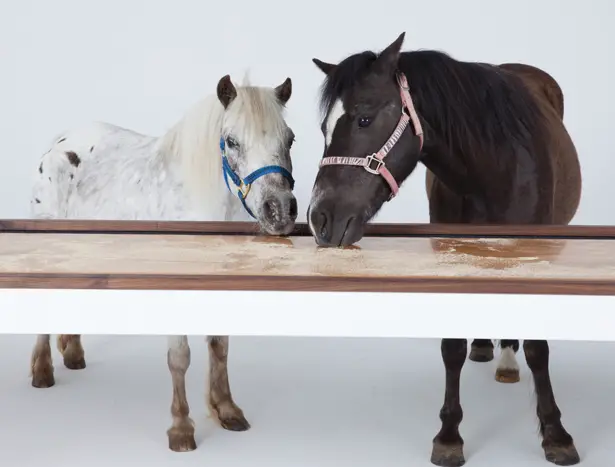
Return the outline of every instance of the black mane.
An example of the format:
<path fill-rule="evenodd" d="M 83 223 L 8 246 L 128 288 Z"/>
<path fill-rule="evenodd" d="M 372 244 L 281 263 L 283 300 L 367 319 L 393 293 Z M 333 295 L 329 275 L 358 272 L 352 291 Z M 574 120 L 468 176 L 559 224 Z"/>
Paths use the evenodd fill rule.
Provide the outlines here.
<path fill-rule="evenodd" d="M 532 134 L 544 127 L 541 110 L 519 77 L 492 65 L 458 61 L 443 52 L 428 50 L 400 53 L 399 68 L 408 78 L 411 93 L 418 113 L 431 129 L 447 143 L 450 148 L 470 158 L 477 149 L 488 150 L 509 146 L 513 141 L 527 148 L 530 153 L 541 149 L 535 147 L 536 141 L 532 141 Z M 373 52 L 367 51 L 347 57 L 329 74 L 322 85 L 320 106 L 325 116 L 338 98 L 362 76 L 368 73 L 378 56 Z"/>

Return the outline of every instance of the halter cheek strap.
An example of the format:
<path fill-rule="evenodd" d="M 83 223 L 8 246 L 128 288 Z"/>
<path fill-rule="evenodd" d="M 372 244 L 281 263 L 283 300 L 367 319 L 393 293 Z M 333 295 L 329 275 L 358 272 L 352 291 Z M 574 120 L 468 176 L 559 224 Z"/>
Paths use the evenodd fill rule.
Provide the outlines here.
<path fill-rule="evenodd" d="M 322 159 L 320 163 L 320 167 L 332 165 L 345 165 L 362 167 L 369 173 L 382 176 L 388 184 L 391 190 L 391 195 L 389 200 L 396 196 L 399 190 L 399 187 L 397 182 L 386 166 L 384 159 L 398 141 L 411 121 L 415 131 L 420 140 L 420 150 L 423 146 L 423 131 L 410 94 L 407 79 L 405 75 L 400 73 L 397 77 L 402 103 L 402 114 L 396 128 L 380 150 L 372 154 L 365 157 L 327 157 Z"/>
<path fill-rule="evenodd" d="M 283 167 L 275 165 L 266 166 L 255 170 L 243 179 L 237 175 L 235 171 L 231 167 L 226 156 L 224 137 L 220 137 L 220 147 L 222 159 L 223 176 L 228 190 L 232 192 L 229 182 L 229 177 L 237 189 L 237 195 L 245 209 L 251 217 L 256 218 L 247 205 L 245 200 L 250 191 L 252 183 L 259 178 L 267 174 L 278 173 L 282 174 L 290 183 L 291 190 L 293 190 L 295 182 L 290 172 Z"/>

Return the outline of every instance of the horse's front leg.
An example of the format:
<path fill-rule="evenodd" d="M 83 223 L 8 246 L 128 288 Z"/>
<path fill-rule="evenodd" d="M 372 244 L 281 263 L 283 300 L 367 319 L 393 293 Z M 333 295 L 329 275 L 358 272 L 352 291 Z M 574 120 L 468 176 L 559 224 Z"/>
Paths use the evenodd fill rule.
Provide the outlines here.
<path fill-rule="evenodd" d="M 193 422 L 189 415 L 189 406 L 187 401 L 185 376 L 190 364 L 191 355 L 189 346 L 187 336 L 168 336 L 168 352 L 167 356 L 168 366 L 171 374 L 173 391 L 171 408 L 172 420 L 172 425 L 167 431 L 169 446 L 171 450 L 179 452 L 191 451 L 196 449 L 196 442 L 194 437 L 195 431 Z"/>
<path fill-rule="evenodd" d="M 543 438 L 542 445 L 547 460 L 557 465 L 574 465 L 581 461 L 572 439 L 561 423 L 561 413 L 556 403 L 549 375 L 549 347 L 546 340 L 525 340 L 523 346 L 527 363 L 533 376 L 537 400 L 537 414 L 540 425 L 540 432 Z"/>
<path fill-rule="evenodd" d="M 208 336 L 209 359 L 210 363 L 209 368 L 209 387 L 207 400 L 212 415 L 224 429 L 232 431 L 247 431 L 251 426 L 244 416 L 242 410 L 234 403 L 231 393 L 228 374 L 227 359 L 228 361 L 229 340 L 229 336 Z"/>
<path fill-rule="evenodd" d="M 36 343 L 32 351 L 31 358 L 31 383 L 34 388 L 48 388 L 55 385 L 53 362 L 52 358 L 50 340 L 50 334 L 42 334 L 37 336 Z"/>
<path fill-rule="evenodd" d="M 463 465 L 465 461 L 463 453 L 463 441 L 458 429 L 463 417 L 463 413 L 460 403 L 460 375 L 467 356 L 467 339 L 443 339 L 441 345 L 441 353 L 445 368 L 445 394 L 444 403 L 440 412 L 440 417 L 442 424 L 440 431 L 434 438 L 431 462 L 436 465 L 447 467 L 455 467 Z"/>

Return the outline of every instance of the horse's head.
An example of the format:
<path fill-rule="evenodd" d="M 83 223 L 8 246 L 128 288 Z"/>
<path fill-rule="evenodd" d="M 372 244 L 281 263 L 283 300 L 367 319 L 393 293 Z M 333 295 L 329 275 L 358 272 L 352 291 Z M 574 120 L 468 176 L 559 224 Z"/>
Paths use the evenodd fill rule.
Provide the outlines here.
<path fill-rule="evenodd" d="M 265 232 L 271 235 L 287 235 L 293 230 L 297 215 L 297 201 L 293 194 L 294 183 L 290 150 L 294 140 L 294 133 L 286 123 L 283 115 L 285 106 L 292 94 L 292 83 L 289 77 L 277 88 L 248 86 L 235 86 L 228 75 L 220 79 L 217 88 L 217 96 L 225 110 L 223 117 L 220 147 L 222 154 L 224 174 L 229 189 L 238 196 L 248 213 L 257 220 Z"/>
<path fill-rule="evenodd" d="M 418 162 L 422 144 L 422 130 L 410 97 L 405 76 L 398 73 L 398 62 L 404 34 L 402 34 L 379 55 L 369 52 L 353 55 L 336 65 L 312 59 L 325 76 L 321 99 L 324 117 L 321 127 L 325 141 L 324 153 L 315 182 L 307 215 L 310 228 L 318 244 L 322 246 L 347 246 L 362 239 L 365 224 L 378 212 L 384 203 L 397 193 L 398 186 L 411 174 Z"/>

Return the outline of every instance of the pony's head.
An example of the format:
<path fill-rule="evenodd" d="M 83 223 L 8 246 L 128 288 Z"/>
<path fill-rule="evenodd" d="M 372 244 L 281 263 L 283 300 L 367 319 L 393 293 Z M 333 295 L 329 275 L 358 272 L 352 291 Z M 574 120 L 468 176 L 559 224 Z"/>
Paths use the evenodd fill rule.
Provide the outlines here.
<path fill-rule="evenodd" d="M 235 86 L 228 75 L 221 78 L 217 86 L 217 96 L 224 109 L 221 128 L 220 147 L 225 180 L 230 191 L 236 194 L 249 214 L 256 219 L 265 232 L 271 235 L 287 235 L 293 230 L 297 215 L 297 202 L 293 192 L 294 184 L 290 151 L 295 135 L 284 119 L 284 109 L 292 93 L 292 83 L 289 77 L 278 87 Z"/>
<path fill-rule="evenodd" d="M 321 105 L 324 116 L 321 127 L 325 142 L 323 157 L 313 188 L 311 200 L 307 215 L 310 228 L 318 244 L 322 246 L 340 246 L 351 245 L 362 238 L 365 224 L 377 213 L 384 203 L 397 193 L 398 186 L 411 174 L 418 162 L 422 146 L 422 130 L 410 97 L 405 76 L 398 73 L 398 62 L 404 34 L 402 34 L 378 55 L 368 52 L 352 55 L 336 65 L 313 59 L 318 68 L 326 75 L 321 94 Z"/>

